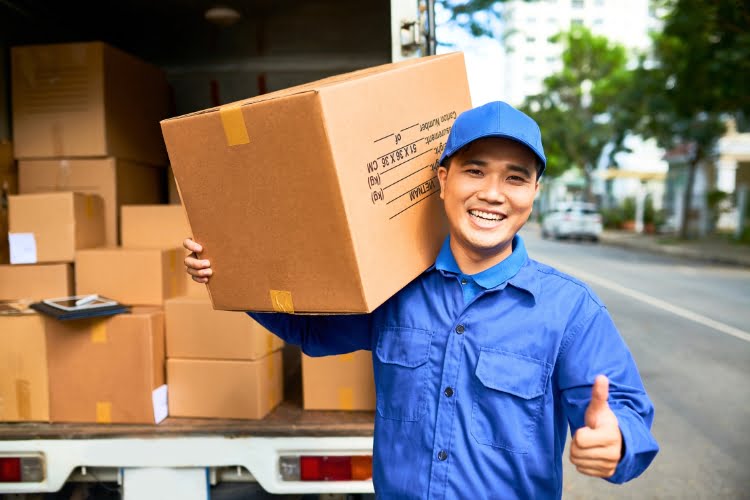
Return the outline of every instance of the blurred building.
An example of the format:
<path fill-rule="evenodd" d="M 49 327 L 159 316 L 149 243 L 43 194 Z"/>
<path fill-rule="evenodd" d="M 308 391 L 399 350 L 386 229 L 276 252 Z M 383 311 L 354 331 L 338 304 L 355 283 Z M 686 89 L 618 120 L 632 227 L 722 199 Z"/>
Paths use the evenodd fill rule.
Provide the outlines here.
<path fill-rule="evenodd" d="M 574 26 L 584 26 L 596 34 L 617 42 L 630 49 L 646 49 L 650 44 L 649 32 L 658 28 L 659 24 L 648 0 L 541 0 L 530 2 L 511 0 L 503 8 L 505 58 L 503 84 L 505 99 L 515 105 L 520 105 L 526 96 L 539 93 L 542 89 L 542 82 L 545 77 L 562 69 L 562 44 L 550 43 L 549 38 Z"/>

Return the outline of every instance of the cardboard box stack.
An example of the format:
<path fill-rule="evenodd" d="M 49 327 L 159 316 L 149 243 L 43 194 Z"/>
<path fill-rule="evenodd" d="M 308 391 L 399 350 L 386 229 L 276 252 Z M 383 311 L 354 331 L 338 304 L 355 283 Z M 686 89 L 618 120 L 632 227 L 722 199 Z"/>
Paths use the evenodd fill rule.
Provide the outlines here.
<path fill-rule="evenodd" d="M 0 181 L 13 180 L 7 216 L 0 210 L 0 224 L 10 265 L 0 262 L 0 300 L 38 300 L 80 294 L 102 294 L 134 307 L 132 313 L 99 319 L 61 321 L 32 314 L 0 315 L 0 379 L 0 419 L 69 421 L 73 422 L 152 423 L 166 416 L 166 403 L 163 300 L 184 293 L 183 249 L 127 250 L 119 248 L 119 207 L 124 204 L 161 203 L 166 197 L 166 153 L 158 122 L 169 115 L 170 97 L 166 78 L 159 69 L 100 42 L 14 47 L 11 52 L 13 147 L 0 142 Z M 16 179 L 8 175 L 18 159 L 19 194 L 16 194 Z M 133 268 L 140 273 L 139 279 L 133 279 Z"/>
<path fill-rule="evenodd" d="M 165 306 L 167 338 L 167 377 L 169 385 L 169 408 L 171 416 L 255 419 L 263 418 L 281 402 L 283 394 L 282 355 L 283 342 L 243 312 L 214 311 L 208 297 L 183 297 L 168 300 Z"/>
<path fill-rule="evenodd" d="M 117 218 L 119 206 L 124 203 L 160 203 L 166 192 L 166 153 L 159 129 L 159 121 L 169 116 L 169 88 L 163 71 L 104 43 L 92 42 L 14 47 L 11 52 L 12 90 L 12 116 L 14 135 L 14 155 L 19 161 L 20 193 L 34 193 L 54 190 L 92 193 L 101 196 L 105 203 L 107 244 L 116 246 L 118 231 Z"/>
<path fill-rule="evenodd" d="M 446 232 L 434 169 L 454 119 L 471 105 L 462 55 L 435 56 L 368 69 L 162 122 L 163 141 L 156 124 L 167 116 L 167 85 L 160 71 L 100 42 L 13 48 L 12 55 L 14 157 L 19 160 L 20 194 L 9 197 L 9 229 L 14 235 L 13 265 L 0 266 L 0 299 L 40 298 L 62 295 L 102 294 L 134 307 L 132 313 L 106 318 L 60 321 L 30 313 L 0 316 L 0 419 L 114 423 L 158 423 L 168 412 L 175 417 L 263 418 L 283 400 L 282 342 L 240 310 L 324 313 L 370 312 L 432 263 Z M 305 409 L 374 409 L 371 354 L 361 352 L 332 358 L 303 360 Z M 181 241 L 190 234 L 203 244 L 215 270 L 209 289 L 186 278 Z M 149 206 L 164 201 L 168 168 L 162 141 L 167 143 L 175 179 L 169 200 L 185 206 Z"/>

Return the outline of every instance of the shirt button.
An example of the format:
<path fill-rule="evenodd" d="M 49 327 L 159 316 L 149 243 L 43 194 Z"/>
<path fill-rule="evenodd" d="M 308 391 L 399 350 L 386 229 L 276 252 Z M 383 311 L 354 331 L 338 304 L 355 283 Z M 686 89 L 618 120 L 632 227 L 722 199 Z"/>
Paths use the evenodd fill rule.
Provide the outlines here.
<path fill-rule="evenodd" d="M 465 285 L 469 282 L 465 279 L 461 279 L 461 284 L 463 285 Z"/>
<path fill-rule="evenodd" d="M 455 330 L 457 334 L 463 334 L 465 330 L 465 329 L 464 325 L 460 324 L 456 327 L 456 329 Z"/>
<path fill-rule="evenodd" d="M 444 461 L 447 459 L 448 455 L 448 454 L 445 450 L 441 450 L 438 454 L 437 456 L 440 461 Z"/>
<path fill-rule="evenodd" d="M 451 387 L 447 387 L 444 392 L 445 396 L 449 397 L 453 397 L 452 396 L 454 393 L 453 389 Z"/>

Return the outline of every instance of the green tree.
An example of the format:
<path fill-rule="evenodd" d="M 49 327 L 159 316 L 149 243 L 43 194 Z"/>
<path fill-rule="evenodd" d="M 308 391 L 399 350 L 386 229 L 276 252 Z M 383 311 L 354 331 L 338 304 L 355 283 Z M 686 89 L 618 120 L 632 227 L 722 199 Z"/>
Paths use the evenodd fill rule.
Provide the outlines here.
<path fill-rule="evenodd" d="M 587 28 L 578 27 L 556 36 L 556 40 L 564 45 L 562 71 L 545 78 L 542 93 L 528 97 L 521 108 L 535 119 L 543 130 L 545 139 L 545 150 L 548 155 L 548 174 L 555 177 L 575 165 L 583 170 L 586 180 L 586 197 L 591 199 L 591 175 L 606 146 L 618 135 L 610 114 L 616 109 L 619 95 L 630 85 L 632 74 L 627 68 L 627 54 L 623 47 L 601 36 L 593 35 Z M 622 141 L 616 144 L 618 150 Z"/>
<path fill-rule="evenodd" d="M 622 98 L 630 104 L 621 109 L 616 119 L 622 129 L 635 130 L 642 134 L 656 138 L 660 146 L 668 150 L 681 147 L 686 151 L 687 170 L 680 237 L 687 238 L 696 171 L 700 164 L 711 160 L 717 141 L 724 132 L 724 119 L 730 115 L 750 117 L 750 94 L 747 90 L 747 79 L 750 74 L 750 13 L 745 2 L 738 0 L 657 0 L 656 6 L 667 11 L 662 32 L 654 37 L 653 54 L 649 57 L 642 57 L 631 86 Z"/>

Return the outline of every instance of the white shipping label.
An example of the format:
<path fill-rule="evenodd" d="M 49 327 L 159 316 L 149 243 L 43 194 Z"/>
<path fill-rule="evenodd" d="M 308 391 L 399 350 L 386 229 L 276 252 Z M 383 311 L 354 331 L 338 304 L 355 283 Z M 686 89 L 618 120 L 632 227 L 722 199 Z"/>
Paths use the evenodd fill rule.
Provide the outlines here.
<path fill-rule="evenodd" d="M 164 420 L 168 415 L 168 394 L 167 385 L 165 384 L 153 390 L 152 395 L 152 399 L 154 414 L 154 422 L 157 424 Z"/>
<path fill-rule="evenodd" d="M 34 233 L 9 233 L 8 235 L 10 255 L 10 264 L 33 264 L 37 263 L 37 248 Z"/>

